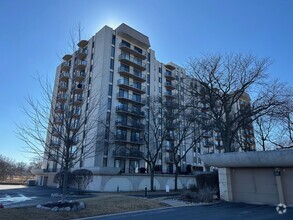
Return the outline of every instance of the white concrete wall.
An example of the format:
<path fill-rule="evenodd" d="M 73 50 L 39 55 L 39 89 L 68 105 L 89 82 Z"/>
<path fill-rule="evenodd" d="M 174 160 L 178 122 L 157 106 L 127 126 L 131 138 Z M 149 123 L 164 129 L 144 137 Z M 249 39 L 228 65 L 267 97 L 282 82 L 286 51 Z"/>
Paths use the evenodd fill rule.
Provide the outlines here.
<path fill-rule="evenodd" d="M 120 191 L 137 191 L 144 190 L 146 185 L 149 191 L 150 187 L 150 176 L 146 174 L 137 174 L 133 175 L 129 174 L 123 174 L 119 175 L 93 175 L 93 181 L 89 184 L 88 189 L 89 190 L 104 192 L 116 192 L 118 187 Z M 165 190 L 167 185 L 169 186 L 170 190 L 174 190 L 174 175 L 162 174 L 155 175 L 154 184 L 156 190 Z M 178 177 L 178 189 L 182 189 L 188 187 L 192 184 L 196 184 L 195 176 L 191 175 L 182 175 Z M 47 186 L 55 187 L 59 184 L 53 182 L 55 173 L 50 173 L 48 178 Z M 40 180 L 40 176 L 38 176 L 37 179 L 39 185 L 41 184 Z"/>

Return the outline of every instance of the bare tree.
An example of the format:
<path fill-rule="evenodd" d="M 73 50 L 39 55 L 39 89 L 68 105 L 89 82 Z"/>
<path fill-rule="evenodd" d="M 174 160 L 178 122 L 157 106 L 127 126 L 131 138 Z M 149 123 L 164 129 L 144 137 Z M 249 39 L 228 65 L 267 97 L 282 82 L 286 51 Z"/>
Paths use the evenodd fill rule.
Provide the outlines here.
<path fill-rule="evenodd" d="M 55 86 L 52 87 L 50 80 L 38 76 L 37 80 L 41 88 L 41 92 L 42 96 L 40 100 L 35 100 L 29 96 L 27 99 L 27 106 L 23 107 L 24 112 L 28 119 L 27 123 L 18 126 L 18 137 L 27 144 L 27 152 L 32 153 L 41 157 L 49 164 L 53 164 L 53 171 L 57 171 L 58 164 L 64 174 L 63 177 L 63 195 L 62 199 L 64 200 L 66 194 L 68 174 L 69 170 L 77 163 L 82 163 L 87 157 L 93 157 L 96 150 L 95 139 L 98 126 L 99 116 L 97 113 L 96 106 L 100 106 L 99 94 L 94 94 L 89 92 L 91 84 L 85 82 L 90 80 L 90 76 L 86 71 L 86 67 L 87 63 L 86 59 L 88 52 L 87 41 L 83 40 L 78 43 L 79 49 L 75 50 L 76 41 L 71 32 L 71 40 L 70 45 L 72 45 L 73 55 L 64 55 L 62 64 L 57 69 L 55 80 Z M 80 33 L 81 29 L 79 27 L 78 32 L 78 38 L 80 41 Z M 91 80 L 94 80 L 92 76 Z"/>
<path fill-rule="evenodd" d="M 159 159 L 161 159 L 160 154 L 163 148 L 164 141 L 171 137 L 167 129 L 162 125 L 164 118 L 161 117 L 162 113 L 161 98 L 159 97 L 151 97 L 149 100 L 149 120 L 148 127 L 146 127 L 142 134 L 145 146 L 144 151 L 142 155 L 142 159 L 148 164 L 148 168 L 150 173 L 150 183 L 151 191 L 155 190 L 154 189 L 154 183 L 155 169 Z"/>
<path fill-rule="evenodd" d="M 251 55 L 231 54 L 233 55 L 225 55 L 205 56 L 199 59 L 194 59 L 190 61 L 188 70 L 189 76 L 196 81 L 198 86 L 190 86 L 188 90 L 202 99 L 202 102 L 208 110 L 207 113 L 213 122 L 214 127 L 218 130 L 223 144 L 224 152 L 236 151 L 239 147 L 237 144 L 237 137 L 243 130 L 243 125 L 247 123 L 251 123 L 261 116 L 273 112 L 275 108 L 279 107 L 286 104 L 288 100 L 287 86 L 277 81 L 271 82 L 268 81 L 267 69 L 271 63 L 269 59 L 259 59 Z M 246 146 L 245 150 L 254 150 Z"/>

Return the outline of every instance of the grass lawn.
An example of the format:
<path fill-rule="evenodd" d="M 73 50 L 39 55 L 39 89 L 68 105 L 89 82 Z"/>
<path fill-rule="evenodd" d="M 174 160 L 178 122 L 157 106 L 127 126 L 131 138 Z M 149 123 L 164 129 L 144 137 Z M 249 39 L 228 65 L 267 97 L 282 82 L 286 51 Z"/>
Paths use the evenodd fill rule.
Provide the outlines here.
<path fill-rule="evenodd" d="M 100 215 L 118 213 L 120 213 L 129 211 L 144 210 L 165 207 L 168 205 L 163 204 L 156 200 L 148 199 L 144 198 L 125 196 L 109 195 L 107 196 L 100 196 L 92 198 L 87 198 L 80 201 L 86 202 L 86 209 L 73 212 L 55 212 L 38 209 L 34 207 L 29 207 L 0 209 L 0 219 L 11 220 L 25 219 L 28 220 L 41 220 L 70 219 Z"/>

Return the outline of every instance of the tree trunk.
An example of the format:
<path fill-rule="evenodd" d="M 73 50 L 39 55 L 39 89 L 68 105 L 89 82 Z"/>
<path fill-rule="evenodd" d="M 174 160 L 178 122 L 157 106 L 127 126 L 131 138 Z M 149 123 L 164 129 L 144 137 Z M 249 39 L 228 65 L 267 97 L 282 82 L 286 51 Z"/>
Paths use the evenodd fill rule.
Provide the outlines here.
<path fill-rule="evenodd" d="M 63 181 L 62 190 L 62 202 L 64 202 L 66 197 L 67 191 L 68 175 L 68 166 L 65 166 L 64 169 Z"/>
<path fill-rule="evenodd" d="M 175 186 L 174 190 L 177 191 L 178 189 L 178 182 L 179 168 L 178 164 L 175 164 L 176 169 L 175 174 Z"/>
<path fill-rule="evenodd" d="M 150 182 L 150 187 L 151 189 L 149 190 L 154 191 L 154 172 L 155 174 L 154 168 L 151 168 L 150 173 L 151 171 Z"/>

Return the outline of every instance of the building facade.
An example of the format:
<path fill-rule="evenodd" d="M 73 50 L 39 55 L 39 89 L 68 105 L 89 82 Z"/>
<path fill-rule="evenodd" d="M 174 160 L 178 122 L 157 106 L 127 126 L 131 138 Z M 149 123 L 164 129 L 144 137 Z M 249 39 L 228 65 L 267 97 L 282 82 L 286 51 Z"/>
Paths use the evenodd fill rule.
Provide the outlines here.
<path fill-rule="evenodd" d="M 189 80 L 183 68 L 171 62 L 166 64 L 156 60 L 155 52 L 151 47 L 148 37 L 125 24 L 121 25 L 115 29 L 105 26 L 89 40 L 81 40 L 78 44 L 78 49 L 71 54 L 64 55 L 62 63 L 57 67 L 54 89 L 54 95 L 51 114 L 52 128 L 47 135 L 47 143 L 48 147 L 47 154 L 42 167 L 45 172 L 57 172 L 61 167 L 49 157 L 50 148 L 62 147 L 62 141 L 59 134 L 64 131 L 64 124 L 70 123 L 69 132 L 74 133 L 73 149 L 84 148 L 81 152 L 93 149 L 87 156 L 82 156 L 79 162 L 73 165 L 74 169 L 83 168 L 104 170 L 105 173 L 111 173 L 111 168 L 118 168 L 121 173 L 140 173 L 141 168 L 149 169 L 141 156 L 145 151 L 145 130 L 149 128 L 151 122 L 150 113 L 151 97 L 161 97 L 165 103 L 179 103 L 183 105 L 187 102 L 184 91 L 184 87 Z M 181 172 L 185 172 L 188 164 L 195 169 L 202 170 L 203 164 L 200 159 L 200 154 L 221 152 L 221 141 L 216 131 L 205 132 L 204 138 L 189 151 L 180 163 Z M 171 153 L 168 149 L 177 141 L 175 136 L 169 135 L 169 139 L 165 141 L 158 157 L 159 173 L 174 173 L 174 166 Z M 65 109 L 72 109 L 70 116 L 70 122 L 66 121 Z M 186 140 L 178 154 L 184 153 L 189 144 Z M 253 128 L 249 127 L 250 131 L 243 130 L 243 135 L 253 136 Z M 200 110 L 203 114 L 207 109 L 203 102 Z M 169 114 L 170 121 L 179 120 Z M 243 103 L 239 103 L 239 106 L 235 106 L 235 111 L 240 108 Z M 244 102 L 249 103 L 249 96 L 244 99 Z M 170 134 L 172 134 L 172 125 L 170 128 Z"/>

